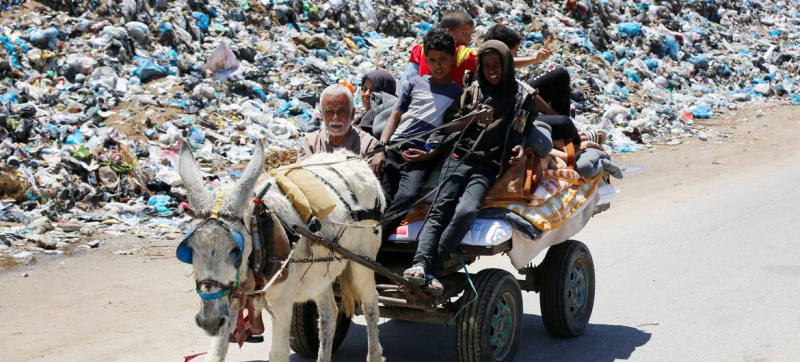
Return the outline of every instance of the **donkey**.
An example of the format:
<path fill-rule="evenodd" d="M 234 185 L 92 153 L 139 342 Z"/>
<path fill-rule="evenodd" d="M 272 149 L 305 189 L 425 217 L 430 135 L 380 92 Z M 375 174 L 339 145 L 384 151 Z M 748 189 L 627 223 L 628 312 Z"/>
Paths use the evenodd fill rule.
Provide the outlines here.
<path fill-rule="evenodd" d="M 245 305 L 237 290 L 252 291 L 255 287 L 254 277 L 246 262 L 253 249 L 252 238 L 250 234 L 255 195 L 269 187 L 261 200 L 272 212 L 271 232 L 276 239 L 285 240 L 288 236 L 280 221 L 288 225 L 305 225 L 289 200 L 271 178 L 263 177 L 264 154 L 262 143 L 257 141 L 253 156 L 241 178 L 231 189 L 216 195 L 204 187 L 200 170 L 188 145 L 184 141 L 179 158 L 179 172 L 186 188 L 190 207 L 196 217 L 205 217 L 185 238 L 178 250 L 178 258 L 192 264 L 201 300 L 200 310 L 195 317 L 196 322 L 212 339 L 206 361 L 224 361 L 232 332 L 236 326 L 237 312 Z M 263 293 L 254 297 L 257 316 L 264 307 L 272 306 L 272 348 L 269 354 L 269 362 L 289 362 L 290 350 L 289 343 L 293 304 L 314 299 L 319 311 L 320 344 L 317 361 L 330 362 L 337 310 L 332 284 L 339 275 L 345 312 L 352 312 L 355 301 L 361 301 L 361 308 L 367 323 L 368 345 L 367 362 L 383 362 L 382 351 L 378 338 L 379 307 L 373 271 L 346 258 L 338 261 L 309 263 L 288 263 L 283 273 L 287 274 Z M 324 179 L 328 188 L 339 195 L 335 209 L 326 219 L 346 224 L 350 209 L 358 209 L 363 205 L 384 211 L 386 204 L 379 182 L 365 162 L 348 160 L 345 151 L 340 153 L 315 155 L 304 162 L 306 169 Z M 380 245 L 379 221 L 365 220 L 358 224 L 371 227 L 351 228 L 323 222 L 321 232 L 328 241 L 337 238 L 341 246 L 363 256 L 375 259 Z M 331 251 L 301 236 L 291 255 L 292 259 L 329 257 Z M 181 259 L 181 247 L 192 257 Z M 312 166 L 316 163 L 332 164 L 328 166 Z M 354 303 L 346 308 L 348 300 Z"/>

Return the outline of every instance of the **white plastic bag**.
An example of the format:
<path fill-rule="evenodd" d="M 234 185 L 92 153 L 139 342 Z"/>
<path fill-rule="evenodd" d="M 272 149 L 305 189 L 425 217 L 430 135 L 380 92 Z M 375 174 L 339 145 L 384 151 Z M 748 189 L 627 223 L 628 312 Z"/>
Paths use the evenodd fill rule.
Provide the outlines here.
<path fill-rule="evenodd" d="M 204 67 L 204 68 L 214 73 L 219 71 L 235 69 L 239 67 L 240 63 L 230 48 L 226 41 L 220 41 L 216 48 L 208 59 Z"/>

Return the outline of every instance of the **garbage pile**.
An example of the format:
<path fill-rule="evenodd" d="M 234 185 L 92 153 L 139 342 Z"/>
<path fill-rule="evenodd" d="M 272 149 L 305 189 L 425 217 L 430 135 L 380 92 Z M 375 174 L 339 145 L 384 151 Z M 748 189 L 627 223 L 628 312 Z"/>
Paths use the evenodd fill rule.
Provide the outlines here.
<path fill-rule="evenodd" d="M 98 234 L 178 237 L 188 218 L 183 215 L 186 197 L 176 170 L 180 138 L 192 144 L 212 187 L 236 179 L 241 163 L 249 160 L 256 137 L 264 139 L 275 163 L 287 161 L 304 133 L 320 128 L 318 105 L 320 91 L 331 83 L 345 83 L 357 92 L 364 73 L 383 67 L 400 78 L 410 50 L 447 10 L 465 10 L 475 18 L 474 46 L 492 24 L 503 23 L 522 33 L 521 55 L 534 53 L 547 36 L 553 36 L 555 53 L 545 64 L 518 71 L 521 77 L 533 76 L 554 65 L 566 67 L 572 75 L 573 118 L 581 129 L 603 129 L 609 134 L 605 147 L 616 152 L 633 152 L 652 142 L 674 142 L 676 138 L 696 135 L 705 141 L 710 135 L 694 120 L 712 118 L 721 109 L 735 109 L 773 99 L 800 104 L 797 76 L 799 1 L 660 0 L 475 1 L 311 0 L 175 0 L 43 0 L 39 2 L 11 0 L 0 4 L 0 222 L 17 223 L 0 229 L 0 254 L 29 258 L 31 250 L 57 253 L 71 242 Z M 85 248 L 100 246 L 92 240 Z"/>

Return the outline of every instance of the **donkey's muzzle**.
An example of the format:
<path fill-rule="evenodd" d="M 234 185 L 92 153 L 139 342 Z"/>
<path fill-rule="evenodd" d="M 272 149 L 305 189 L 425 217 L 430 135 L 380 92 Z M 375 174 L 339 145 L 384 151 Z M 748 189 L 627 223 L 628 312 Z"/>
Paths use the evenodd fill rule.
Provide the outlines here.
<path fill-rule="evenodd" d="M 195 317 L 196 324 L 210 336 L 218 336 L 224 331 L 229 319 L 229 313 L 227 309 L 219 310 L 221 308 L 205 308 L 205 305 Z"/>

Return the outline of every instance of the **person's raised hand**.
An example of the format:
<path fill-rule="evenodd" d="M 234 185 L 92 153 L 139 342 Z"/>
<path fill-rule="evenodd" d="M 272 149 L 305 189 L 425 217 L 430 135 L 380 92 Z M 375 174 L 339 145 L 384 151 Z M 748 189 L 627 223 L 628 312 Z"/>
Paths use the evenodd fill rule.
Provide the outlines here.
<path fill-rule="evenodd" d="M 545 61 L 554 53 L 549 47 L 552 41 L 552 36 L 548 36 L 544 41 L 542 46 L 537 52 L 535 57 L 537 64 Z"/>

